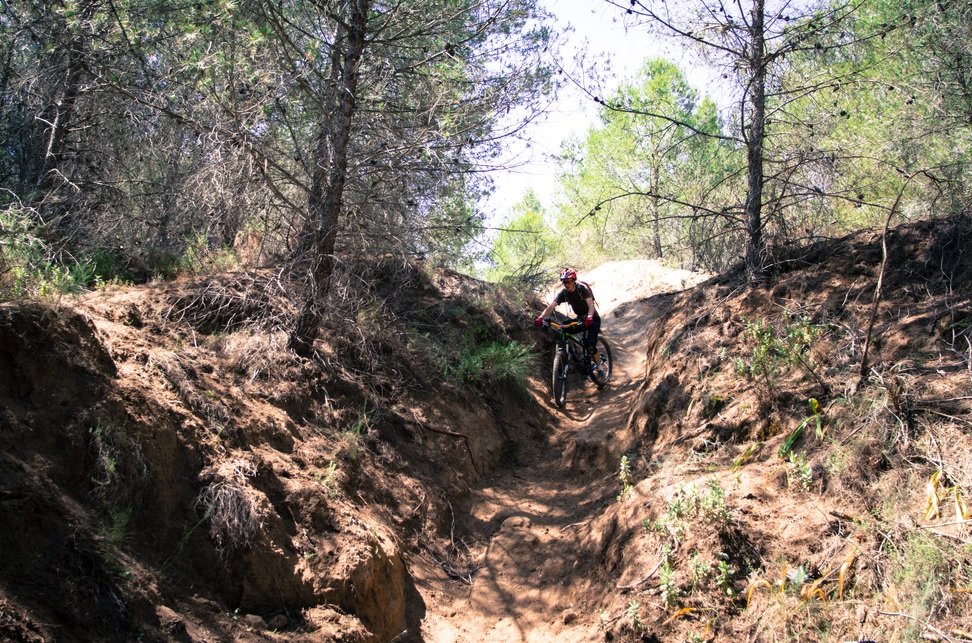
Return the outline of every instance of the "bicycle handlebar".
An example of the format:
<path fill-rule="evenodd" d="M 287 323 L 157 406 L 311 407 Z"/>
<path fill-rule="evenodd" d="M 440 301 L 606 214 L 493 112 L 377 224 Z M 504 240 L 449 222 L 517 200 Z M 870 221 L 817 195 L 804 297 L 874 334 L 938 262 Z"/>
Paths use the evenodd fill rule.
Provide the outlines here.
<path fill-rule="evenodd" d="M 544 327 L 548 327 L 557 330 L 562 330 L 569 331 L 583 327 L 583 323 L 576 320 L 564 323 L 544 319 L 543 322 Z"/>

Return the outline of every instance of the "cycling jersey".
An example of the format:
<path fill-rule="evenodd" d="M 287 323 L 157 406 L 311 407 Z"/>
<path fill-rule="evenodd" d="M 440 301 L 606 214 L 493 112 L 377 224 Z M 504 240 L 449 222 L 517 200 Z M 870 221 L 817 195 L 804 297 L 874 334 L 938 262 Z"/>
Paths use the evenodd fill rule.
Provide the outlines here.
<path fill-rule="evenodd" d="M 589 312 L 589 307 L 587 303 L 587 299 L 593 299 L 593 294 L 591 288 L 583 282 L 577 281 L 576 287 L 572 293 L 565 288 L 558 293 L 555 299 L 558 305 L 567 302 L 575 314 L 579 317 L 585 317 L 590 313 L 596 318 L 599 316 L 596 310 Z"/>

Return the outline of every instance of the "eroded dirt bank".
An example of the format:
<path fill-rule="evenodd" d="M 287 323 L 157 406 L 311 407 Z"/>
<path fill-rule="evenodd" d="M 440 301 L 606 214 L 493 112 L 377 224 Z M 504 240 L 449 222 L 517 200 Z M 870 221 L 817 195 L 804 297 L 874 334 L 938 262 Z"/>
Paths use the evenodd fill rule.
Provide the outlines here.
<path fill-rule="evenodd" d="M 629 264 L 608 265 L 590 273 L 618 365 L 611 387 L 574 390 L 565 413 L 552 407 L 547 392 L 549 347 L 528 323 L 540 306 L 456 275 L 388 261 L 349 267 L 338 290 L 343 314 L 329 321 L 315 361 L 299 361 L 284 349 L 283 324 L 291 312 L 269 273 L 234 273 L 176 283 L 102 291 L 61 305 L 0 305 L 0 553 L 0 637 L 16 641 L 322 641 L 858 640 L 971 639 L 972 546 L 961 506 L 972 490 L 972 347 L 972 266 L 969 218 L 903 226 L 891 234 L 882 301 L 871 308 L 882 257 L 879 235 L 864 233 L 778 256 L 775 279 L 757 287 L 729 274 L 693 287 L 686 276 Z M 541 359 L 527 389 L 471 378 L 465 356 L 498 340 L 536 345 Z M 876 309 L 868 371 L 858 375 L 870 317 Z"/>
<path fill-rule="evenodd" d="M 386 641 L 418 629 L 424 606 L 407 567 L 405 552 L 440 552 L 453 514 L 450 508 L 475 479 L 509 457 L 511 434 L 537 432 L 532 399 L 501 383 L 473 396 L 462 372 L 449 380 L 442 370 L 460 368 L 461 342 L 475 346 L 519 329 L 514 305 L 481 284 L 449 273 L 430 275 L 413 265 L 377 262 L 348 268 L 344 281 L 356 287 L 338 291 L 345 315 L 330 322 L 316 360 L 300 362 L 285 350 L 283 325 L 289 312 L 271 273 L 238 273 L 135 288 L 111 288 L 62 305 L 9 303 L 0 306 L 0 509 L 0 639 L 30 641 L 150 640 L 319 640 Z M 360 288 L 361 275 L 374 287 Z"/>

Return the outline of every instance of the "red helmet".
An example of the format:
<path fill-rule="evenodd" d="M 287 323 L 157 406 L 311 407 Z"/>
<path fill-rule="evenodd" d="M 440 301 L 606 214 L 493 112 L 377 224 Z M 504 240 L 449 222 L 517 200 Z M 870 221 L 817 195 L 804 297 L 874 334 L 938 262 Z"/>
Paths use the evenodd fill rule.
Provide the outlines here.
<path fill-rule="evenodd" d="M 577 275 L 576 271 L 568 267 L 562 270 L 560 274 L 560 281 L 577 280 Z"/>

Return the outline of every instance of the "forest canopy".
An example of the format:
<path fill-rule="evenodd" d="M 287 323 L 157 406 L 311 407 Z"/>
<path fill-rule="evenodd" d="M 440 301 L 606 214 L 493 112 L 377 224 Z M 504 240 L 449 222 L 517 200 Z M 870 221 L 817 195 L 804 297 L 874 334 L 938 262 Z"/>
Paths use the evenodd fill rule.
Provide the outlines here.
<path fill-rule="evenodd" d="M 672 42 L 721 75 L 725 95 L 707 96 L 687 82 L 684 68 L 655 57 L 611 91 L 599 90 L 593 76 L 559 58 L 557 25 L 535 0 L 422 0 L 410 3 L 369 0 L 214 0 L 176 5 L 152 0 L 26 0 L 0 3 L 0 133 L 0 285 L 5 298 L 69 291 L 117 279 L 136 281 L 239 266 L 278 266 L 302 312 L 295 336 L 317 323 L 330 276 L 341 258 L 380 255 L 417 257 L 488 277 L 535 284 L 564 262 L 592 266 L 605 258 L 652 257 L 678 267 L 720 272 L 742 260 L 754 279 L 772 278 L 778 249 L 897 219 L 941 217 L 967 208 L 972 109 L 972 9 L 961 3 L 877 0 L 828 3 L 604 0 L 601 9 L 617 13 L 619 27 Z M 502 149 L 551 103 L 565 78 L 585 88 L 600 110 L 599 122 L 562 149 L 559 197 L 547 205 L 528 193 L 507 222 L 482 209 L 494 172 L 503 168 Z M 487 269 L 475 248 L 488 239 Z"/>

